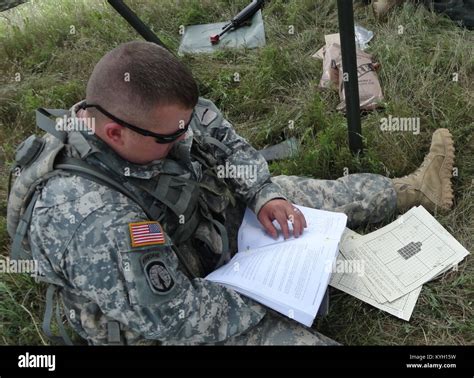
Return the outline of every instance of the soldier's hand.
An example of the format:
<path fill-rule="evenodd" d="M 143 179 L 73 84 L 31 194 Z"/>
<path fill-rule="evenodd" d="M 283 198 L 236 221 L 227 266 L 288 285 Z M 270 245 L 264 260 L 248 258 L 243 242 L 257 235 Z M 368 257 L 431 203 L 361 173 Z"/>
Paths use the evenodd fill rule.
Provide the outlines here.
<path fill-rule="evenodd" d="M 289 238 L 290 234 L 288 222 L 292 223 L 294 236 L 299 237 L 307 226 L 306 221 L 301 211 L 289 202 L 282 199 L 275 199 L 266 203 L 261 209 L 258 214 L 258 219 L 265 229 L 272 237 L 277 238 L 279 233 L 271 221 L 276 219 L 282 230 L 285 239 Z"/>

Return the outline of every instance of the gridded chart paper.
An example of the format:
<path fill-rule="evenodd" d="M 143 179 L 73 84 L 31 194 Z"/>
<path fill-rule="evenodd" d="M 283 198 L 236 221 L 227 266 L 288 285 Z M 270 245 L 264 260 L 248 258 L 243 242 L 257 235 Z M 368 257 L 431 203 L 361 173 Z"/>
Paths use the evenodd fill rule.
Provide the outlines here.
<path fill-rule="evenodd" d="M 366 286 L 362 278 L 365 273 L 365 264 L 360 264 L 361 260 L 359 259 L 357 264 L 363 271 L 343 272 L 334 272 L 331 278 L 330 285 L 367 303 L 379 309 L 404 320 L 409 321 L 422 288 L 422 286 L 392 302 L 379 303 Z M 340 243 L 340 253 L 337 260 L 337 264 L 348 266 L 343 262 L 351 262 L 345 256 L 345 251 L 353 249 L 353 241 L 362 236 L 351 230 L 346 228 Z"/>
<path fill-rule="evenodd" d="M 365 262 L 366 273 L 363 278 L 365 284 L 376 298 L 378 302 L 393 301 L 415 290 L 443 271 L 461 261 L 469 252 L 436 221 L 422 206 L 412 209 L 390 224 L 374 232 L 354 240 L 352 250 L 346 251 L 345 258 L 363 258 Z"/>

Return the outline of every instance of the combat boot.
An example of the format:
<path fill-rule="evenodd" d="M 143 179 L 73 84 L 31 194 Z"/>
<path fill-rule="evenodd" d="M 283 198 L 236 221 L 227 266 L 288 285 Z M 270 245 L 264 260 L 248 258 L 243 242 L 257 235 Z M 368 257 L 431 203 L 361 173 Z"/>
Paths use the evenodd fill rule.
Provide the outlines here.
<path fill-rule="evenodd" d="M 414 206 L 421 205 L 429 211 L 433 212 L 441 210 L 446 211 L 452 207 L 453 201 L 453 193 L 451 179 L 454 160 L 454 146 L 451 134 L 448 129 L 437 129 L 432 136 L 432 141 L 430 149 L 421 166 L 414 172 L 407 176 L 392 179 L 397 195 L 397 207 L 400 212 L 403 212 Z"/>

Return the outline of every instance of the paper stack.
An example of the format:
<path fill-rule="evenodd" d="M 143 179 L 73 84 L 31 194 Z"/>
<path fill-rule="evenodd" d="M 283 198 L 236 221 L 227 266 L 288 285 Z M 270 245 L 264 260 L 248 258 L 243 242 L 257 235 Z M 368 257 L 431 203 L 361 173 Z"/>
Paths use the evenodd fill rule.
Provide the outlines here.
<path fill-rule="evenodd" d="M 319 210 L 295 205 L 304 215 L 307 222 L 307 230 L 298 238 L 292 237 L 285 241 L 281 233 L 277 240 L 265 234 L 256 216 L 251 210 L 247 209 L 238 235 L 238 252 L 227 264 L 206 276 L 207 280 L 223 285 L 255 300 L 307 326 L 311 326 L 323 300 L 331 275 L 331 267 L 338 254 L 338 246 L 346 224 L 347 218 L 346 214 Z M 279 228 L 278 224 L 274 222 L 275 227 Z"/>
<path fill-rule="evenodd" d="M 413 208 L 390 224 L 372 233 L 362 236 L 350 230 L 346 230 L 340 244 L 340 254 L 336 263 L 347 267 L 349 262 L 359 262 L 358 266 L 362 266 L 364 271 L 334 273 L 331 279 L 330 285 L 362 300 L 397 317 L 409 321 L 423 284 L 435 278 L 446 271 L 454 267 L 470 253 L 438 223 L 433 216 L 421 206 Z"/>

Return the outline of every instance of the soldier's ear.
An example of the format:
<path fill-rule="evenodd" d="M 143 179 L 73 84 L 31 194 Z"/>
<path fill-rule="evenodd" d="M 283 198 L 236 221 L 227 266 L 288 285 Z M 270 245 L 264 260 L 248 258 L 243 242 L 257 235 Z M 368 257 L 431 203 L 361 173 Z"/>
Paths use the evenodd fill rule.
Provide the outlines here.
<path fill-rule="evenodd" d="M 127 129 L 113 121 L 107 121 L 102 127 L 103 132 L 102 133 L 107 139 L 109 141 L 115 143 L 113 144 L 123 145 L 125 142 L 126 135 Z"/>

